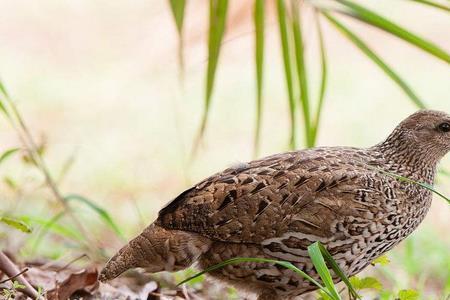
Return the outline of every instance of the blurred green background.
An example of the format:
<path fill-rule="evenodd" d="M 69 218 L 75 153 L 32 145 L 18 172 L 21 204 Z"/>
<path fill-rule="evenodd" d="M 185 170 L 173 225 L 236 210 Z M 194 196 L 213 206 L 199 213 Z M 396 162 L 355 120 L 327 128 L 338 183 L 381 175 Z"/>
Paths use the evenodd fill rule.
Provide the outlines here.
<path fill-rule="evenodd" d="M 203 106 L 207 52 L 206 43 L 208 8 L 206 1 L 196 0 L 188 2 L 185 20 L 185 74 L 181 82 L 177 58 L 178 36 L 167 1 L 0 1 L 3 13 L 0 19 L 0 75 L 37 140 L 46 143 L 45 159 L 56 179 L 70 165 L 60 183 L 60 190 L 84 195 L 106 209 L 129 238 L 155 219 L 159 209 L 191 184 L 235 163 L 252 159 L 255 110 L 254 40 L 250 3 L 230 1 L 227 29 L 222 49 L 208 127 L 196 159 L 189 161 L 191 147 L 199 125 Z M 360 147 L 371 146 L 386 137 L 396 124 L 417 109 L 397 86 L 333 28 L 323 21 L 329 64 L 329 84 L 317 145 L 348 145 Z M 436 198 L 428 216 L 416 232 L 388 255 L 393 262 L 379 271 L 387 283 L 399 288 L 417 288 L 423 291 L 424 299 L 436 299 L 450 293 L 450 222 L 448 204 Z M 403 76 L 431 108 L 450 112 L 450 75 L 448 65 L 378 30 L 344 19 Z M 273 4 L 267 7 L 262 141 L 259 157 L 288 149 L 289 125 L 288 103 Z M 0 169 L 0 178 L 9 178 L 20 186 L 14 188 L 4 183 L 0 185 L 0 210 L 49 220 L 55 211 L 49 192 L 42 188 L 42 175 L 20 162 L 20 156 L 3 163 Z M 373 0 L 359 1 L 450 51 L 450 17 L 442 11 L 416 4 L 404 5 L 404 1 Z M 35 254 L 22 245 L 30 236 L 15 232 L 0 238 L 4 247 L 20 250 L 24 257 L 41 254 L 57 258 L 73 245 L 58 236 L 48 236 Z M 90 210 L 80 207 L 77 212 L 110 255 L 122 244 Z M 312 17 L 306 16 L 306 48 L 313 94 L 318 90 L 320 69 L 315 33 L 308 34 L 308 22 L 313 23 Z M 21 145 L 18 138 L 7 122 L 0 118 L 0 151 Z M 438 190 L 450 195 L 450 177 L 440 176 L 437 185 Z M 450 170 L 450 155 L 441 164 Z M 298 138 L 303 141 L 301 126 Z"/>

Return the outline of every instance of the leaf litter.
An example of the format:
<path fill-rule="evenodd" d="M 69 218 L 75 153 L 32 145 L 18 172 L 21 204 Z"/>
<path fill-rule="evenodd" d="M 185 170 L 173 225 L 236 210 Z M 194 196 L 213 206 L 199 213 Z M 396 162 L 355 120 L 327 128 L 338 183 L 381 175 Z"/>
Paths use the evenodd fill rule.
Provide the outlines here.
<path fill-rule="evenodd" d="M 46 299 L 51 300 L 84 299 L 151 300 L 180 300 L 185 299 L 194 300 L 217 299 L 226 299 L 226 287 L 219 287 L 213 283 L 203 282 L 203 286 L 213 285 L 215 288 L 200 289 L 198 285 L 187 285 L 177 286 L 177 281 L 172 274 L 163 274 L 156 276 L 143 272 L 131 271 L 107 283 L 100 283 L 97 279 L 101 265 L 90 263 L 81 266 L 77 263 L 84 255 L 65 264 L 60 262 L 39 260 L 22 263 L 15 262 L 13 254 L 0 252 L 8 260 L 7 265 L 0 261 L 0 299 Z M 25 286 L 30 286 L 34 291 L 25 290 Z"/>

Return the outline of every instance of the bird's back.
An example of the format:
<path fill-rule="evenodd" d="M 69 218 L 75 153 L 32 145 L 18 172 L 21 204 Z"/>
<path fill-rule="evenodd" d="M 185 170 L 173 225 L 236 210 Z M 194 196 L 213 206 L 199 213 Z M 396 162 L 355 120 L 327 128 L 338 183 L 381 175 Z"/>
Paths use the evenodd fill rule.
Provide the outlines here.
<path fill-rule="evenodd" d="M 394 178 L 380 172 L 377 168 L 382 168 L 384 162 L 381 154 L 373 150 L 341 147 L 330 147 L 282 153 L 227 169 L 208 178 L 183 193 L 162 209 L 156 223 L 164 228 L 182 230 L 197 233 L 213 240 L 232 243 L 259 244 L 272 256 L 293 261 L 303 261 L 307 255 L 306 247 L 317 240 L 327 245 L 331 253 L 344 253 L 350 265 L 358 258 L 368 262 L 382 252 L 392 246 L 390 239 L 395 240 L 394 244 L 403 236 L 400 232 L 406 220 L 402 215 L 407 209 L 401 184 Z M 348 266 L 353 270 L 357 270 L 360 266 Z"/>
<path fill-rule="evenodd" d="M 217 240 L 239 242 L 260 242 L 268 238 L 282 234 L 295 216 L 299 214 L 305 217 L 304 228 L 310 233 L 316 232 L 319 236 L 325 236 L 331 232 L 320 231 L 326 220 L 334 219 L 335 215 L 350 213 L 359 206 L 348 191 L 363 184 L 362 179 L 377 172 L 368 164 L 377 164 L 376 159 L 367 150 L 341 147 L 337 148 L 322 148 L 278 154 L 227 169 L 208 178 L 181 194 L 160 211 L 157 223 L 162 227 L 196 232 Z"/>

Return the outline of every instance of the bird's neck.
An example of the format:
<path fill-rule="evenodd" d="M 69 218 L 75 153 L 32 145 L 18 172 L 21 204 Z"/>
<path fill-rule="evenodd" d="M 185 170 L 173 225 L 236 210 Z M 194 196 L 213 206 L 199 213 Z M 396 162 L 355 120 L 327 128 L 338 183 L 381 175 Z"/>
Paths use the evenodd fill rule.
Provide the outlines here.
<path fill-rule="evenodd" d="M 436 169 L 439 158 L 432 150 L 417 143 L 403 132 L 399 130 L 394 130 L 394 132 L 383 142 L 374 146 L 373 148 L 382 154 L 384 160 L 387 165 L 387 170 L 394 173 L 411 179 L 430 184 L 433 184 Z"/>

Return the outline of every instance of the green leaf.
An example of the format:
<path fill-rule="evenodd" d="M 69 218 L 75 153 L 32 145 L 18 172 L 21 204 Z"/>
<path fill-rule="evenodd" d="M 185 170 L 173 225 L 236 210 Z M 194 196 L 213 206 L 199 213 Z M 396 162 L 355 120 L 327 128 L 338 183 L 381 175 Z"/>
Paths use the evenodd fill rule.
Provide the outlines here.
<path fill-rule="evenodd" d="M 246 262 L 269 263 L 279 265 L 286 268 L 291 270 L 298 274 L 315 285 L 321 290 L 331 297 L 332 300 L 337 300 L 342 298 L 335 298 L 328 290 L 328 289 L 323 286 L 318 282 L 310 276 L 289 262 L 283 261 L 279 261 L 270 259 L 262 258 L 251 258 L 241 257 L 235 258 L 229 259 L 220 263 L 207 268 L 201 271 L 177 284 L 178 286 L 183 284 L 196 278 L 206 273 L 214 271 L 222 268 L 228 265 L 242 263 Z"/>
<path fill-rule="evenodd" d="M 390 67 L 373 51 L 358 37 L 346 27 L 331 15 L 324 11 L 322 13 L 330 22 L 333 25 L 346 37 L 356 46 L 369 58 L 374 62 L 398 85 L 413 102 L 417 107 L 422 109 L 426 107 L 425 105 L 413 91 L 397 73 Z"/>
<path fill-rule="evenodd" d="M 4 223 L 9 226 L 26 233 L 31 233 L 32 231 L 31 227 L 23 221 L 15 218 L 3 216 L 1 217 L 0 218 L 0 222 Z"/>
<path fill-rule="evenodd" d="M 421 49 L 450 64 L 450 55 L 445 51 L 436 45 L 413 33 L 395 23 L 372 11 L 360 5 L 348 0 L 336 0 L 351 10 L 351 12 L 346 14 L 368 24 L 383 30 Z"/>
<path fill-rule="evenodd" d="M 177 29 L 179 41 L 178 54 L 179 64 L 182 71 L 184 70 L 183 48 L 183 28 L 184 18 L 185 12 L 186 0 L 169 0 L 170 6 L 175 22 Z"/>
<path fill-rule="evenodd" d="M 418 300 L 420 295 L 418 291 L 412 289 L 409 289 L 405 290 L 401 290 L 398 295 L 399 300 Z"/>
<path fill-rule="evenodd" d="M 321 243 L 317 242 L 316 243 L 318 248 L 320 249 L 321 253 L 326 261 L 331 267 L 335 273 L 345 284 L 349 290 L 351 295 L 356 299 L 360 299 L 360 297 L 351 284 L 347 276 L 341 269 L 332 256 Z"/>
<path fill-rule="evenodd" d="M 325 286 L 328 290 L 333 296 L 333 299 L 341 299 L 340 295 L 335 286 L 330 273 L 320 250 L 318 241 L 308 246 L 308 253 L 315 268 Z"/>
<path fill-rule="evenodd" d="M 319 128 L 322 110 L 327 84 L 327 61 L 324 41 L 319 16 L 315 14 L 316 25 L 319 39 L 320 46 L 321 68 L 321 81 L 319 93 L 318 105 L 315 117 L 313 121 L 313 131 L 312 136 L 313 144 L 316 144 L 318 128 Z"/>
<path fill-rule="evenodd" d="M 38 295 L 39 295 L 37 299 L 38 300 L 44 299 L 43 298 L 43 297 L 45 293 L 45 292 L 42 286 L 38 286 L 37 289 Z"/>
<path fill-rule="evenodd" d="M 255 54 L 256 76 L 257 89 L 256 94 L 256 125 L 255 130 L 254 151 L 255 157 L 257 156 L 260 144 L 260 138 L 262 115 L 262 105 L 263 71 L 264 45 L 264 0 L 255 0 L 254 11 L 255 42 Z"/>
<path fill-rule="evenodd" d="M 226 19 L 228 4 L 228 0 L 210 0 L 209 17 L 208 47 L 208 59 L 206 81 L 206 87 L 204 107 L 202 118 L 199 131 L 197 137 L 194 142 L 193 151 L 194 156 L 202 138 L 207 124 L 213 89 L 215 81 L 215 77 L 221 48 L 221 44 L 225 30 Z"/>
<path fill-rule="evenodd" d="M 14 280 L 13 285 L 13 289 L 25 289 L 26 287 L 26 286 L 22 284 L 18 281 Z"/>
<path fill-rule="evenodd" d="M 379 280 L 373 277 L 368 277 L 360 278 L 356 276 L 353 276 L 349 278 L 349 280 L 353 287 L 357 290 L 369 289 L 373 289 L 378 291 L 382 289 L 383 287 Z"/>
<path fill-rule="evenodd" d="M 421 4 L 427 5 L 432 7 L 441 9 L 445 11 L 450 12 L 450 7 L 446 5 L 426 0 L 410 0 L 416 2 L 417 2 Z"/>
<path fill-rule="evenodd" d="M 80 195 L 73 194 L 65 197 L 64 198 L 67 202 L 73 200 L 85 204 L 97 213 L 100 217 L 120 238 L 124 239 L 124 237 L 120 229 L 115 223 L 107 211 L 96 204 L 92 201 Z"/>
<path fill-rule="evenodd" d="M 284 65 L 285 76 L 288 95 L 289 110 L 290 116 L 290 128 L 291 126 L 289 145 L 291 150 L 296 149 L 296 119 L 295 112 L 296 108 L 293 84 L 291 65 L 290 49 L 287 26 L 286 17 L 286 9 L 284 0 L 277 0 L 278 26 L 279 26 L 281 43 L 283 61 Z"/>
<path fill-rule="evenodd" d="M 371 262 L 371 264 L 375 266 L 375 265 L 380 264 L 378 265 L 384 266 L 388 265 L 390 262 L 389 257 L 388 259 L 387 255 L 384 255 L 380 256 Z"/>
<path fill-rule="evenodd" d="M 318 300 L 333 300 L 333 298 L 332 298 L 325 293 L 324 291 L 320 290 L 318 292 L 319 295 Z"/>
<path fill-rule="evenodd" d="M 309 148 L 314 146 L 312 138 L 312 133 L 310 111 L 310 104 L 308 89 L 307 73 L 306 69 L 304 53 L 304 47 L 301 24 L 300 15 L 301 15 L 300 10 L 301 4 L 297 1 L 292 1 L 292 26 L 294 39 L 295 53 L 297 72 L 297 76 L 299 81 L 300 95 L 300 103 L 302 108 L 304 121 L 305 130 L 306 146 Z"/>
<path fill-rule="evenodd" d="M 15 153 L 21 149 L 19 148 L 13 148 L 9 149 L 2 153 L 0 157 L 0 164 Z"/>

